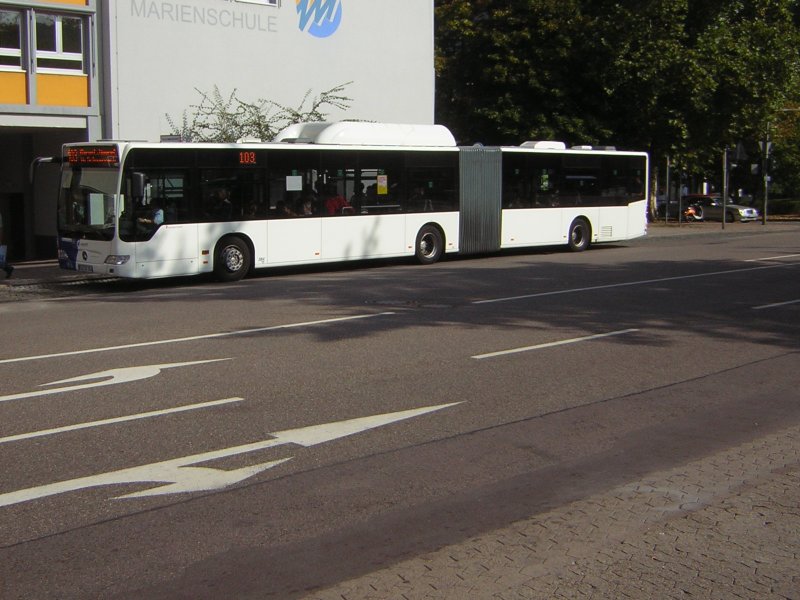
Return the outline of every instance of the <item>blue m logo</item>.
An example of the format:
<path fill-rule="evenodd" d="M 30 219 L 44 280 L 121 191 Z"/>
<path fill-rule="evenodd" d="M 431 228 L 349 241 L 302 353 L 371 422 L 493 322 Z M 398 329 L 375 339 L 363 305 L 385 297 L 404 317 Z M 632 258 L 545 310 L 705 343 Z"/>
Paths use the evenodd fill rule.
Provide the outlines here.
<path fill-rule="evenodd" d="M 327 37 L 336 32 L 340 25 L 342 17 L 342 0 L 296 0 L 299 19 L 299 28 L 304 31 L 308 31 L 312 35 L 316 37 L 323 38 Z"/>

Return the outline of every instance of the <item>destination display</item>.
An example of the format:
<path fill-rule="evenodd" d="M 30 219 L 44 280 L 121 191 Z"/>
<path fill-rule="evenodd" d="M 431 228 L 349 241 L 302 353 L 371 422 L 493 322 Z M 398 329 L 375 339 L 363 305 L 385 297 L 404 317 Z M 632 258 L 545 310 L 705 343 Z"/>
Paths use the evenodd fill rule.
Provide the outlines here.
<path fill-rule="evenodd" d="M 66 161 L 73 166 L 102 167 L 115 167 L 119 166 L 119 154 L 117 146 L 70 146 L 66 152 Z"/>

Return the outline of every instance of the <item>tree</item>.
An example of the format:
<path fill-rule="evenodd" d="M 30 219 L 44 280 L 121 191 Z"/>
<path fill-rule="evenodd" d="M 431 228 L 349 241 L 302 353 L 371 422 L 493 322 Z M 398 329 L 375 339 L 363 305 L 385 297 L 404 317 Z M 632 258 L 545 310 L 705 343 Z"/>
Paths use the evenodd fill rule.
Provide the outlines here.
<path fill-rule="evenodd" d="M 787 111 L 776 115 L 776 121 L 770 124 L 771 137 L 774 142 L 768 173 L 776 183 L 771 194 L 778 196 L 791 196 L 793 191 L 796 197 L 800 186 L 800 133 L 800 102 L 795 101 L 786 107 Z M 759 170 L 758 179 L 762 181 L 763 173 Z"/>
<path fill-rule="evenodd" d="M 800 73 L 799 38 L 791 7 L 794 3 L 789 0 L 741 0 L 734 2 L 725 2 L 693 43 L 691 50 L 700 71 L 705 73 L 704 84 L 699 87 L 688 119 L 690 123 L 693 147 L 697 148 L 696 165 L 708 171 L 721 155 L 723 148 L 735 146 L 739 140 L 747 140 L 750 153 L 756 155 L 755 144 L 764 137 L 768 123 L 774 122 L 776 113 L 797 94 Z"/>
<path fill-rule="evenodd" d="M 594 71 L 595 85 L 604 91 L 607 100 L 603 117 L 612 132 L 612 143 L 617 146 L 647 150 L 652 157 L 651 196 L 650 214 L 656 216 L 655 200 L 662 185 L 659 167 L 669 155 L 673 164 L 690 153 L 689 134 L 685 114 L 693 96 L 692 85 L 697 79 L 693 63 L 685 51 L 687 38 L 685 26 L 688 10 L 688 0 L 649 0 L 645 2 L 608 2 L 594 3 L 586 7 L 591 13 L 596 35 L 588 39 L 582 51 L 585 56 L 598 55 L 592 48 L 601 43 L 606 63 L 597 65 Z"/>
<path fill-rule="evenodd" d="M 351 99 L 341 94 L 351 82 L 347 82 L 325 91 L 313 99 L 309 89 L 296 109 L 269 100 L 262 99 L 249 103 L 238 98 L 235 89 L 226 98 L 216 85 L 210 93 L 196 90 L 201 98 L 198 104 L 183 112 L 180 124 L 176 124 L 170 115 L 166 115 L 172 134 L 180 136 L 181 140 L 188 142 L 232 142 L 248 138 L 270 141 L 284 128 L 294 123 L 324 121 L 327 115 L 326 110 L 330 108 L 345 110 L 350 107 Z"/>
<path fill-rule="evenodd" d="M 436 10 L 437 76 L 437 120 L 449 126 L 463 142 L 516 143 L 528 139 L 547 139 L 600 137 L 602 127 L 581 109 L 585 101 L 581 88 L 581 78 L 574 75 L 581 70 L 572 47 L 583 27 L 577 0 L 449 0 L 438 2 Z"/>
<path fill-rule="evenodd" d="M 527 139 L 560 139 L 569 143 L 592 143 L 650 150 L 653 164 L 660 164 L 668 154 L 681 171 L 707 179 L 719 179 L 722 149 L 745 140 L 750 156 L 758 155 L 756 142 L 764 138 L 768 124 L 775 122 L 780 109 L 800 97 L 799 10 L 795 0 L 479 0 L 437 0 L 437 120 L 451 127 L 459 141 L 516 144 Z"/>

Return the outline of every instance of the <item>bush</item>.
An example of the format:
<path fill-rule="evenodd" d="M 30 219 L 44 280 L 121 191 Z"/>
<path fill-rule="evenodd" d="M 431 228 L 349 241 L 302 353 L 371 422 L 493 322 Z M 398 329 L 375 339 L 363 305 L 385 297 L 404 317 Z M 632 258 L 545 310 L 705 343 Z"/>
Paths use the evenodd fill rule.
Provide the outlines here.
<path fill-rule="evenodd" d="M 263 141 L 271 141 L 281 130 L 290 125 L 302 122 L 313 122 L 324 121 L 327 115 L 325 110 L 331 108 L 346 110 L 351 106 L 351 99 L 341 94 L 351 82 L 333 87 L 312 98 L 310 89 L 305 95 L 297 108 L 282 105 L 270 100 L 260 99 L 254 102 L 243 101 L 236 96 L 236 89 L 226 98 L 216 85 L 210 93 L 196 90 L 200 96 L 200 102 L 184 111 L 179 124 L 169 114 L 165 115 L 173 135 L 178 135 L 183 142 L 233 142 L 245 138 L 253 138 Z"/>
<path fill-rule="evenodd" d="M 796 215 L 800 214 L 800 199 L 790 198 L 780 198 L 778 199 L 770 199 L 768 209 L 770 214 L 775 215 Z"/>

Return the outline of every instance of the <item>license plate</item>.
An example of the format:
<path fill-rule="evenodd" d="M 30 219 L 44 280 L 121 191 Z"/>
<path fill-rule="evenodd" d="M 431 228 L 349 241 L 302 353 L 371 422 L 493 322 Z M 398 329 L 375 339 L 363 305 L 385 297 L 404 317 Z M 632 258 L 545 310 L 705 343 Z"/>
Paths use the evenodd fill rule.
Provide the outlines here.
<path fill-rule="evenodd" d="M 88 265 L 80 264 L 77 269 L 78 271 L 83 272 L 92 273 L 93 271 L 93 267 L 92 265 Z"/>

